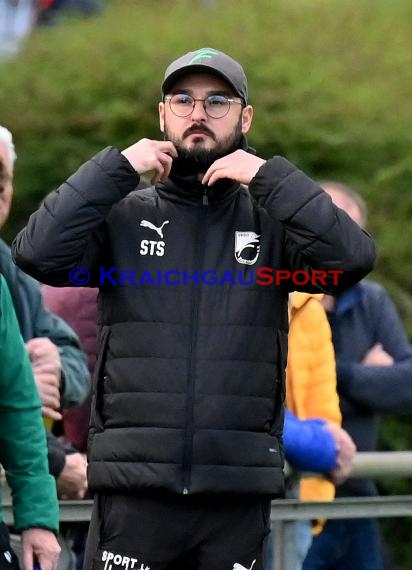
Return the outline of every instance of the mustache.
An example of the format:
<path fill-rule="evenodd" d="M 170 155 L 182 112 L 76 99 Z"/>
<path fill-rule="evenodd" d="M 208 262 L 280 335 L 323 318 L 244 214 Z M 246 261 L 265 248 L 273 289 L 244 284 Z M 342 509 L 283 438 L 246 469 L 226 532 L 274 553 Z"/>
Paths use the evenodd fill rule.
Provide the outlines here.
<path fill-rule="evenodd" d="M 183 133 L 183 137 L 181 138 L 185 138 L 195 132 L 198 133 L 200 132 L 205 134 L 209 136 L 214 140 L 215 140 L 215 135 L 207 126 L 200 124 L 196 124 L 198 125 L 192 125 Z"/>

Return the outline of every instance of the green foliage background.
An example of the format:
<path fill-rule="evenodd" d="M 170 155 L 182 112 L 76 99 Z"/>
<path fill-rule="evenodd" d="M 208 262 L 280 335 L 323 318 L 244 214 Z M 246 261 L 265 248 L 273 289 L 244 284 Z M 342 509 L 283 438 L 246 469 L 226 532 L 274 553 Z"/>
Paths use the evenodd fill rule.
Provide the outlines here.
<path fill-rule="evenodd" d="M 27 42 L 19 59 L 0 64 L 0 123 L 13 130 L 19 156 L 16 166 L 15 200 L 13 214 L 2 235 L 10 241 L 44 195 L 99 149 L 110 144 L 123 148 L 142 137 L 159 137 L 157 107 L 163 70 L 171 60 L 186 51 L 209 45 L 226 51 L 242 62 L 249 78 L 251 102 L 255 107 L 255 118 L 249 140 L 263 158 L 280 153 L 317 179 L 337 179 L 353 186 L 364 196 L 370 208 L 369 227 L 379 244 L 379 259 L 373 277 L 386 285 L 393 294 L 408 330 L 412 334 L 412 110 L 412 4 L 407 0 L 253 0 L 109 0 L 101 17 L 88 19 L 71 18 L 53 27 L 38 29 Z M 382 449 L 412 449 L 411 417 L 385 419 L 382 434 Z M 404 518 L 385 522 L 400 569 L 411 569 L 408 540 L 402 540 L 411 529 Z M 409 481 L 381 483 L 383 492 L 412 492 Z"/>

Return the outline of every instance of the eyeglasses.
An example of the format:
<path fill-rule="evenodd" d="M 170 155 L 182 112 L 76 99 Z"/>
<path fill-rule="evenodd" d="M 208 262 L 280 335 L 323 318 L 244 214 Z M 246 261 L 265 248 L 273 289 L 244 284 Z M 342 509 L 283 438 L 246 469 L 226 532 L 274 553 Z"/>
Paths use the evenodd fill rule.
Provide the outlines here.
<path fill-rule="evenodd" d="M 243 105 L 242 101 L 237 101 L 224 95 L 214 94 L 216 95 L 210 95 L 204 99 L 196 99 L 190 95 L 181 93 L 170 95 L 166 95 L 164 98 L 165 101 L 169 101 L 171 111 L 178 117 L 188 117 L 193 111 L 197 101 L 202 101 L 205 112 L 208 116 L 215 119 L 222 118 L 228 114 L 232 103 Z"/>

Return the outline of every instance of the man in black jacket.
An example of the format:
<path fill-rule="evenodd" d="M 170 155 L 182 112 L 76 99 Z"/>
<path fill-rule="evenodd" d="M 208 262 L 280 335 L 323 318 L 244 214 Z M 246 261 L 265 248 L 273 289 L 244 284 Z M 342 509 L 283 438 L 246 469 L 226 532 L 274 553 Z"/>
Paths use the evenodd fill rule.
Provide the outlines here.
<path fill-rule="evenodd" d="M 100 347 L 95 372 L 89 446 L 89 488 L 96 493 L 85 567 L 160 570 L 183 568 L 218 570 L 262 569 L 262 543 L 269 529 L 270 499 L 283 494 L 283 404 L 288 322 L 287 302 L 290 289 L 335 293 L 358 281 L 374 266 L 374 247 L 369 235 L 348 218 L 317 185 L 284 158 L 260 159 L 247 145 L 245 137 L 252 123 L 253 109 L 248 103 L 247 81 L 241 65 L 227 55 L 208 47 L 178 58 L 166 69 L 159 112 L 164 141 L 143 139 L 121 152 L 110 146 L 80 168 L 57 192 L 51 193 L 14 242 L 14 257 L 22 269 L 51 285 L 87 284 L 99 287 Z M 150 173 L 152 188 L 134 191 L 142 173 Z"/>

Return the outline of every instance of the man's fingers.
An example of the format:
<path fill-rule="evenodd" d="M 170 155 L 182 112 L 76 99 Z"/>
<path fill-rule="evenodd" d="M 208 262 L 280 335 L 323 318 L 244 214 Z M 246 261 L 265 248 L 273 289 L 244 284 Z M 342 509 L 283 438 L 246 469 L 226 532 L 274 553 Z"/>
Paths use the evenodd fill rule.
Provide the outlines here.
<path fill-rule="evenodd" d="M 42 412 L 43 416 L 44 416 L 57 421 L 61 420 L 63 417 L 61 413 L 54 409 L 47 406 L 42 406 Z"/>
<path fill-rule="evenodd" d="M 55 410 L 60 408 L 60 399 L 59 397 L 55 397 L 49 396 L 45 395 L 47 396 L 41 396 L 42 404 Z"/>
<path fill-rule="evenodd" d="M 38 560 L 41 570 L 57 570 L 58 562 L 58 556 L 56 556 L 44 555 L 40 553 L 38 557 Z"/>
<path fill-rule="evenodd" d="M 159 158 L 160 161 L 162 165 L 163 169 L 162 176 L 161 174 L 160 180 L 166 180 L 169 175 L 173 162 L 173 161 L 172 157 L 165 153 L 162 153 Z"/>
<path fill-rule="evenodd" d="M 150 171 L 151 175 L 150 177 L 152 185 L 157 182 L 166 180 L 169 175 L 172 166 L 173 160 L 169 155 L 163 152 L 164 153 L 160 153 L 157 162 L 153 166 L 152 170 Z"/>
<path fill-rule="evenodd" d="M 56 386 L 40 382 L 36 382 L 37 388 L 39 392 L 41 400 L 44 404 L 55 405 L 55 407 L 59 407 L 60 403 L 60 391 Z"/>
<path fill-rule="evenodd" d="M 210 186 L 214 184 L 218 179 L 227 178 L 232 178 L 230 170 L 230 164 L 227 164 L 224 159 L 219 159 L 213 163 L 206 172 L 202 180 L 202 184 Z"/>
<path fill-rule="evenodd" d="M 242 184 L 248 185 L 265 161 L 259 157 L 238 149 L 232 153 L 215 161 L 207 171 L 204 176 L 202 182 L 205 185 L 211 186 L 218 180 L 224 178 L 234 180 Z"/>
<path fill-rule="evenodd" d="M 159 141 L 148 139 L 142 139 L 121 152 L 128 160 L 132 166 L 138 173 L 143 174 L 154 170 L 156 172 L 155 176 L 151 178 L 152 183 L 163 178 L 165 167 L 159 168 L 159 162 L 164 165 L 170 159 L 177 158 L 177 151 L 173 143 L 169 141 Z"/>
<path fill-rule="evenodd" d="M 216 169 L 216 167 L 217 161 L 215 161 L 208 169 L 204 175 L 202 180 L 202 184 L 204 185 L 208 185 L 210 184 L 210 180 L 212 176 Z"/>
<path fill-rule="evenodd" d="M 174 145 L 171 141 L 161 141 L 160 144 L 159 148 L 163 153 L 168 154 L 171 158 L 176 158 L 178 155 L 177 151 Z"/>
<path fill-rule="evenodd" d="M 23 544 L 23 569 L 26 570 L 33 570 L 33 550 L 31 546 L 32 545 L 27 545 Z"/>
<path fill-rule="evenodd" d="M 29 354 L 33 354 L 35 356 L 39 356 L 44 354 L 48 354 L 50 352 L 58 352 L 58 348 L 49 338 L 45 337 L 37 337 L 27 341 L 26 346 L 27 351 L 28 350 Z"/>
<path fill-rule="evenodd" d="M 212 165 L 208 170 L 203 178 L 202 183 L 204 185 L 210 186 L 214 184 L 218 179 L 228 177 L 224 175 L 224 169 L 222 168 L 218 168 L 214 165 Z"/>
<path fill-rule="evenodd" d="M 32 366 L 33 372 L 38 375 L 43 375 L 48 378 L 49 382 L 54 384 L 59 385 L 59 381 L 58 379 L 61 373 L 61 368 L 58 362 L 39 362 L 33 361 Z"/>
<path fill-rule="evenodd" d="M 178 155 L 177 151 L 174 145 L 171 141 L 160 141 L 147 139 L 143 139 L 147 141 L 147 146 L 153 149 L 156 153 L 164 153 L 168 155 L 173 158 L 176 158 Z"/>
<path fill-rule="evenodd" d="M 161 180 L 164 172 L 164 167 L 160 159 L 155 162 L 152 163 L 152 167 L 150 171 L 150 180 L 152 184 L 154 184 L 160 180 Z"/>
<path fill-rule="evenodd" d="M 44 396 L 41 396 L 42 404 L 43 405 L 51 408 L 56 410 L 60 408 L 60 398 L 46 395 L 42 395 Z"/>

